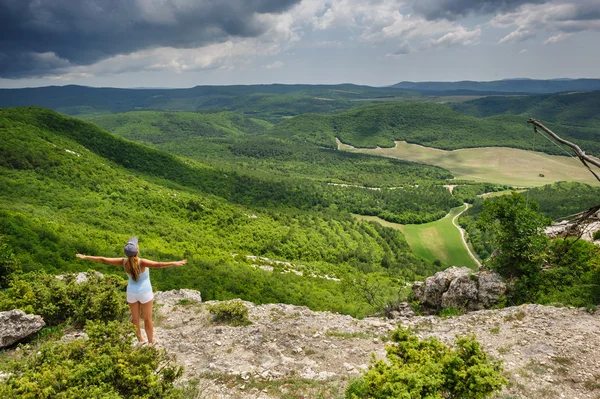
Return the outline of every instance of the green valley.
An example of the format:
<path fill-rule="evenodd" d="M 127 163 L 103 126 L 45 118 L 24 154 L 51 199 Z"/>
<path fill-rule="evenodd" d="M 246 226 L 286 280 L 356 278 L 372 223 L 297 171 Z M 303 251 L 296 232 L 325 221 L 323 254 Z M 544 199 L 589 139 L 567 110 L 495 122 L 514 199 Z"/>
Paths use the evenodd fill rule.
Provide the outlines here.
<path fill-rule="evenodd" d="M 436 221 L 417 225 L 413 224 L 402 225 L 388 222 L 375 217 L 356 215 L 354 216 L 360 220 L 372 221 L 380 223 L 384 226 L 400 230 L 405 236 L 409 245 L 415 254 L 433 263 L 439 263 L 445 267 L 454 266 L 465 266 L 475 269 L 478 265 L 475 260 L 471 257 L 462 240 L 461 235 L 455 224 L 456 219 L 462 212 L 466 210 L 466 205 L 452 209 L 451 212 L 441 219 Z"/>
<path fill-rule="evenodd" d="M 301 304 L 320 310 L 329 309 L 359 316 L 374 311 L 371 305 L 344 284 L 318 277 L 325 274 L 353 282 L 357 273 L 369 275 L 389 288 L 379 294 L 388 300 L 394 298 L 403 282 L 428 275 L 436 270 L 435 266 L 414 256 L 400 232 L 373 224 L 356 221 L 332 202 L 325 207 L 326 194 L 339 193 L 340 205 L 352 200 L 351 194 L 368 195 L 381 199 L 379 191 L 325 186 L 330 191 L 314 192 L 311 187 L 249 178 L 223 172 L 190 160 L 186 160 L 116 137 L 89 124 L 39 108 L 0 109 L 1 208 L 0 229 L 25 271 L 42 270 L 57 272 L 85 270 L 89 266 L 73 258 L 76 252 L 120 257 L 122 242 L 131 235 L 140 235 L 143 256 L 159 259 L 187 258 L 191 261 L 185 268 L 157 271 L 153 276 L 157 289 L 190 288 L 200 289 L 207 300 L 238 297 L 257 302 L 283 302 Z M 317 277 L 301 277 L 293 273 L 268 273 L 252 266 L 252 261 L 242 255 L 255 255 L 290 261 Z M 109 273 L 118 272 L 105 265 L 97 269 Z"/>

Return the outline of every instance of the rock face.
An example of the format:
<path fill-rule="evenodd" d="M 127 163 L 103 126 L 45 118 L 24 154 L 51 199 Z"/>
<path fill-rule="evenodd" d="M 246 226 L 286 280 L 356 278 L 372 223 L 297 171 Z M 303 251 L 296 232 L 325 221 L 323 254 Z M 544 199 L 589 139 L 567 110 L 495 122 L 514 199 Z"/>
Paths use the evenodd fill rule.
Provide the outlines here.
<path fill-rule="evenodd" d="M 430 277 L 424 282 L 418 282 L 413 285 L 413 292 L 415 299 L 421 303 L 425 310 L 434 311 L 450 307 L 472 311 L 487 308 L 500 302 L 502 297 L 506 290 L 506 286 L 502 281 L 499 275 L 491 272 L 483 271 L 474 272 L 466 267 L 451 267 Z"/>
<path fill-rule="evenodd" d="M 0 349 L 11 345 L 25 338 L 41 329 L 45 324 L 41 316 L 27 314 L 20 310 L 16 309 L 10 311 L 0 312 Z"/>
<path fill-rule="evenodd" d="M 155 302 L 160 303 L 164 305 L 171 306 L 177 305 L 180 301 L 189 302 L 201 302 L 202 300 L 200 291 L 188 289 L 182 289 L 178 290 L 175 290 L 163 292 L 159 291 L 155 293 Z"/>

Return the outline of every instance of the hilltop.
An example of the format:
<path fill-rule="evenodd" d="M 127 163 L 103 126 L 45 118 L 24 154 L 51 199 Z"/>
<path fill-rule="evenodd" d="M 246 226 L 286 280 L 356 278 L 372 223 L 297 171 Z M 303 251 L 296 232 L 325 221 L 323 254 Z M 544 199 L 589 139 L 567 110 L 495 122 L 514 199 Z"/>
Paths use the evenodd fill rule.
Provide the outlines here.
<path fill-rule="evenodd" d="M 197 382 L 204 398 L 290 398 L 311 397 L 340 398 L 348 381 L 368 365 L 373 352 L 378 358 L 384 355 L 384 347 L 390 332 L 399 324 L 412 329 L 420 338 L 435 337 L 451 344 L 455 335 L 476 334 L 478 340 L 492 357 L 503 360 L 509 384 L 498 398 L 596 398 L 599 387 L 600 358 L 594 350 L 594 344 L 600 337 L 600 321 L 596 314 L 590 314 L 581 309 L 559 308 L 548 306 L 532 305 L 474 312 L 451 318 L 423 316 L 393 320 L 374 318 L 357 319 L 328 312 L 314 312 L 304 307 L 279 304 L 261 305 L 247 304 L 252 325 L 237 327 L 211 324 L 206 308 L 211 302 L 196 304 L 184 301 L 177 305 L 176 298 L 160 307 L 156 331 L 159 344 L 175 355 L 186 367 L 184 379 Z"/>

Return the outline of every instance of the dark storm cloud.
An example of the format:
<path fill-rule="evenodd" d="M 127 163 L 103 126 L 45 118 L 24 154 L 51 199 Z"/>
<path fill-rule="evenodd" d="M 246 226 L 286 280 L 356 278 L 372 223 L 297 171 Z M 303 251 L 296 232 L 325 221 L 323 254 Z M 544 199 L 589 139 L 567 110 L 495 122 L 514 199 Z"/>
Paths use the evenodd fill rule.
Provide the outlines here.
<path fill-rule="evenodd" d="M 283 12 L 302 0 L 64 0 L 0 0 L 0 77 L 16 78 L 44 75 L 72 65 L 87 65 L 118 54 L 126 54 L 149 48 L 166 46 L 178 48 L 192 48 L 224 40 L 230 37 L 257 37 L 271 28 L 258 18 L 258 14 Z"/>
<path fill-rule="evenodd" d="M 442 19 L 453 20 L 471 14 L 488 14 L 498 12 L 512 11 L 524 4 L 538 4 L 547 2 L 549 0 L 416 0 L 413 6 L 414 11 L 424 16 L 429 20 L 435 20 Z"/>

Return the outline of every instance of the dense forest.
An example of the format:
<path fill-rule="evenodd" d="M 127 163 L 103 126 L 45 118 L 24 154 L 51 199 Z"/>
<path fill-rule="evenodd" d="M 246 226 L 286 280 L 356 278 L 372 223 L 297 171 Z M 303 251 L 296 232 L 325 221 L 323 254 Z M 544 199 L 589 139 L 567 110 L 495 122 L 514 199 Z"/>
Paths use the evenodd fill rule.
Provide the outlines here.
<path fill-rule="evenodd" d="M 86 270 L 89 266 L 73 258 L 76 252 L 109 256 L 122 256 L 122 244 L 131 235 L 139 235 L 143 256 L 159 260 L 187 257 L 191 261 L 185 268 L 158 270 L 152 277 L 157 289 L 192 288 L 201 290 L 205 299 L 242 298 L 257 302 L 282 302 L 303 304 L 315 309 L 329 309 L 360 316 L 375 310 L 360 292 L 376 287 L 381 300 L 390 300 L 397 296 L 402 283 L 434 273 L 435 266 L 415 257 L 400 232 L 356 220 L 339 208 L 361 206 L 361 199 L 375 201 L 376 206 L 431 207 L 432 203 L 418 195 L 409 203 L 388 201 L 384 191 L 321 185 L 323 191 L 311 191 L 310 187 L 230 175 L 190 160 L 186 160 L 116 137 L 89 124 L 37 107 L 0 110 L 1 208 L 0 231 L 24 271 L 43 270 L 57 272 Z M 292 262 L 303 277 L 277 266 L 272 273 L 261 270 L 247 254 Z M 455 200 L 441 187 L 432 191 L 451 207 Z M 109 273 L 118 272 L 110 267 L 101 265 L 98 270 Z M 407 197 L 419 188 L 407 188 L 401 192 Z M 406 212 L 410 215 L 417 213 L 416 208 Z M 325 275 L 342 280 L 326 280 Z M 338 193 L 334 202 L 329 196 Z"/>

